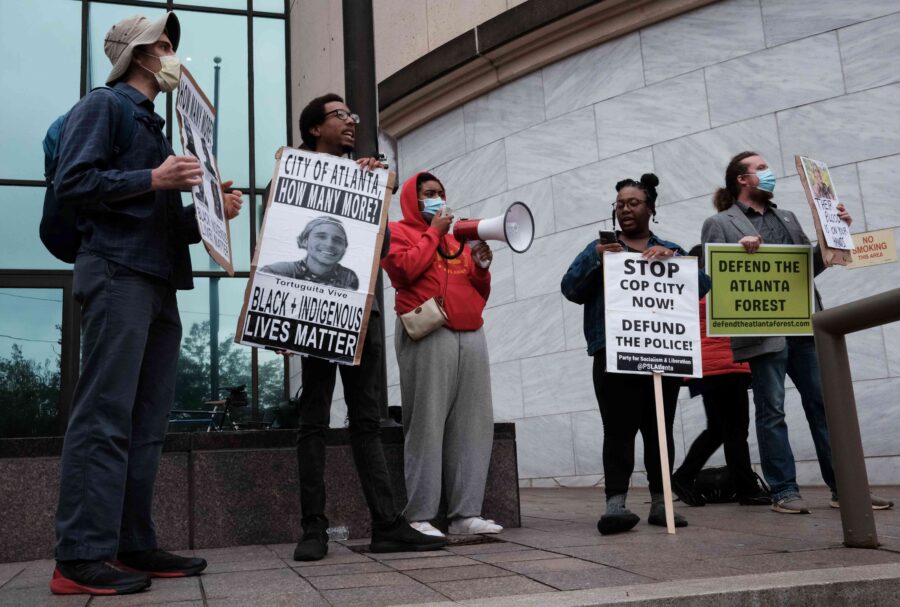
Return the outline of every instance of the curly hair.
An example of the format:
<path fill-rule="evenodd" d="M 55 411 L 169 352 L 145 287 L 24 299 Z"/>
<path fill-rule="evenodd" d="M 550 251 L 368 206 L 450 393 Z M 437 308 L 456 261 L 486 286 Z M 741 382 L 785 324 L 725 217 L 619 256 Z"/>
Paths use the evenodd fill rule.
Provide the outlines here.
<path fill-rule="evenodd" d="M 338 102 L 343 103 L 344 99 L 340 96 L 334 93 L 330 93 L 314 98 L 305 106 L 300 115 L 299 122 L 300 133 L 304 149 L 315 150 L 318 138 L 311 133 L 311 129 L 322 124 L 325 120 L 325 104 L 332 102 Z"/>

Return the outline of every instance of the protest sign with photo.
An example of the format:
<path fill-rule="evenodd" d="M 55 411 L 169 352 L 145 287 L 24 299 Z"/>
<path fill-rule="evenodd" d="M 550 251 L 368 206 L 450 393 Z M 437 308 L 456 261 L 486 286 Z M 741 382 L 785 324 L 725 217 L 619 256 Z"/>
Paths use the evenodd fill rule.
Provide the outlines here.
<path fill-rule="evenodd" d="M 741 244 L 708 244 L 705 249 L 706 270 L 712 281 L 712 288 L 707 297 L 707 334 L 711 336 L 728 336 L 811 335 L 814 306 L 812 247 L 808 245 L 763 245 L 753 254 L 747 253 Z"/>
<path fill-rule="evenodd" d="M 651 374 L 655 372 L 673 376 L 702 377 L 699 320 L 698 283 L 698 265 L 696 257 L 670 257 L 663 259 L 646 260 L 636 253 L 607 253 L 603 256 L 606 335 L 607 369 L 613 372 Z"/>
<path fill-rule="evenodd" d="M 376 282 L 381 250 L 395 174 L 383 169 L 370 170 L 359 168 L 353 160 L 284 147 L 276 154 L 276 166 L 236 335 L 237 343 L 314 356 L 343 364 L 359 364 Z"/>
<path fill-rule="evenodd" d="M 838 216 L 837 206 L 840 201 L 826 163 L 798 155 L 794 160 L 813 215 L 818 241 L 826 266 L 839 265 L 847 265 L 851 259 L 850 251 L 853 247 L 853 241 L 849 226 Z"/>
<path fill-rule="evenodd" d="M 847 266 L 851 269 L 855 269 L 868 266 L 897 262 L 898 258 L 893 229 L 890 228 L 868 232 L 853 234 L 854 247 L 852 251 L 852 262 Z"/>
<path fill-rule="evenodd" d="M 179 125 L 182 145 L 185 154 L 198 159 L 202 169 L 202 184 L 192 187 L 191 192 L 201 237 L 211 257 L 230 275 L 234 275 L 229 223 L 224 214 L 224 198 L 217 164 L 212 152 L 215 114 L 214 108 L 187 69 L 182 67 L 175 110 Z"/>

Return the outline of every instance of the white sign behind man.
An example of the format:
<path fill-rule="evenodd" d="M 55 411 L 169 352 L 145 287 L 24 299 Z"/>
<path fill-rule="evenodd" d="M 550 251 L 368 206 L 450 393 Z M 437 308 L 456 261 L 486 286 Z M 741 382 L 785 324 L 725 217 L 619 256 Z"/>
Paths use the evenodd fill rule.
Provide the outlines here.
<path fill-rule="evenodd" d="M 693 257 L 674 257 L 650 260 L 644 259 L 638 253 L 604 253 L 604 263 L 607 370 L 612 372 L 650 374 L 657 372 L 670 376 L 702 377 L 702 370 L 699 324 L 698 270 L 697 259 Z"/>
<path fill-rule="evenodd" d="M 234 275 L 229 223 L 225 216 L 223 191 L 217 164 L 212 152 L 215 117 L 214 108 L 187 69 L 182 67 L 175 110 L 179 123 L 182 144 L 185 154 L 198 159 L 203 170 L 202 184 L 192 187 L 191 191 L 201 237 L 211 257 L 230 275 Z"/>

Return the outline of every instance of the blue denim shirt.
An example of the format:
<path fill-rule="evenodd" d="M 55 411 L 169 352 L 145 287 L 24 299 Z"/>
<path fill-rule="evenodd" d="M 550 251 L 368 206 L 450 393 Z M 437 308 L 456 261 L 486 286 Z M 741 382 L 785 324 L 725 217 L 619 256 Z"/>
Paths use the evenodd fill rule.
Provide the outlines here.
<path fill-rule="evenodd" d="M 165 121 L 154 112 L 154 105 L 147 97 L 129 85 L 119 82 L 115 86 L 134 102 L 135 127 L 132 142 L 118 154 L 114 151 L 120 108 L 113 91 L 101 89 L 92 92 L 80 100 L 69 113 L 61 133 L 59 160 L 54 187 L 59 203 L 75 205 L 77 212 L 77 226 L 83 236 L 79 253 L 88 252 L 138 272 L 162 279 L 179 289 L 193 288 L 188 244 L 200 241 L 193 206 L 183 207 L 179 191 L 172 190 L 151 191 L 151 171 L 174 153 L 162 130 Z"/>
<path fill-rule="evenodd" d="M 599 240 L 594 240 L 576 257 L 563 277 L 561 283 L 561 291 L 566 298 L 575 303 L 584 305 L 583 328 L 587 346 L 587 353 L 592 356 L 597 352 L 605 348 L 605 306 L 603 272 L 601 261 L 596 249 Z M 660 245 L 675 251 L 677 255 L 686 255 L 685 250 L 675 243 L 661 239 L 651 233 L 647 248 Z M 702 271 L 698 271 L 698 281 L 699 295 L 701 299 L 709 291 L 711 284 L 710 278 Z M 629 248 L 619 241 L 630 252 L 636 252 Z"/>

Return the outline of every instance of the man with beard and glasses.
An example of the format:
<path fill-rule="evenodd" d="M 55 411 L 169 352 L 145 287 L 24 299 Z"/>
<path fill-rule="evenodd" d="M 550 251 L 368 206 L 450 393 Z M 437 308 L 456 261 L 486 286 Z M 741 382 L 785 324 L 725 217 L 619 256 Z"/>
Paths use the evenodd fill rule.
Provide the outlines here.
<path fill-rule="evenodd" d="M 749 361 L 752 377 L 757 435 L 763 472 L 772 494 L 772 510 L 779 513 L 806 514 L 811 511 L 800 494 L 796 478 L 795 462 L 789 441 L 784 408 L 785 376 L 789 375 L 798 390 L 812 436 L 823 479 L 832 491 L 831 507 L 839 507 L 832 461 L 830 442 L 822 395 L 820 374 L 813 336 L 731 337 L 734 361 Z M 773 201 L 775 175 L 765 159 L 758 152 L 744 151 L 730 160 L 725 173 L 725 187 L 715 191 L 713 202 L 719 213 L 706 219 L 702 228 L 702 243 L 739 243 L 750 254 L 756 253 L 761 244 L 809 245 L 809 240 L 793 212 L 778 208 Z M 818 276 L 825 268 L 818 244 L 813 252 L 814 274 Z M 872 495 L 872 509 L 889 509 L 894 503 Z M 838 216 L 849 225 L 852 219 L 842 204 L 837 204 Z M 821 298 L 815 291 L 815 310 L 822 310 Z"/>
<path fill-rule="evenodd" d="M 307 356 L 302 361 L 302 390 L 299 404 L 300 426 L 297 451 L 299 471 L 303 533 L 292 557 L 299 561 L 313 561 L 323 559 L 327 552 L 329 522 L 325 515 L 325 434 L 329 426 L 331 405 L 338 367 L 343 383 L 354 460 L 372 520 L 372 552 L 386 552 L 438 550 L 446 544 L 446 539 L 427 536 L 412 528 L 395 506 L 392 486 L 381 442 L 379 396 L 385 386 L 379 385 L 383 339 L 373 320 L 365 336 L 361 361 L 358 366 L 338 365 L 323 359 Z M 303 150 L 343 157 L 353 151 L 358 116 L 352 113 L 341 97 L 332 93 L 314 99 L 302 110 L 299 122 Z M 384 167 L 377 158 L 361 158 L 356 161 L 359 166 L 369 169 Z M 386 231 L 381 253 L 382 259 L 390 248 L 390 232 Z M 380 315 L 376 300 L 373 304 L 372 316 Z"/>

